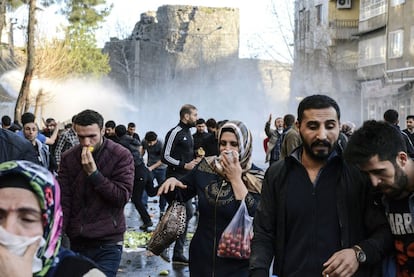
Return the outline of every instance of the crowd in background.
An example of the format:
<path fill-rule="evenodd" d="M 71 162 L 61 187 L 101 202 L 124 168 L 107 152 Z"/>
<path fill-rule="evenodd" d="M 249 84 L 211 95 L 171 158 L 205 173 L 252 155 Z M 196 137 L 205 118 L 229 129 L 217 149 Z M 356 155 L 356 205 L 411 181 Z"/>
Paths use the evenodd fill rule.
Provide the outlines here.
<path fill-rule="evenodd" d="M 42 129 L 38 126 L 35 116 L 29 112 L 23 114 L 19 122 L 13 122 L 9 116 L 3 116 L 0 137 L 0 163 L 14 161 L 9 164 L 0 164 L 0 200 L 5 190 L 13 196 L 16 188 L 31 192 L 26 197 L 36 199 L 38 191 L 53 188 L 52 198 L 57 206 L 45 207 L 41 203 L 50 199 L 39 198 L 41 212 L 49 211 L 49 219 L 62 220 L 58 225 L 40 228 L 37 234 L 45 239 L 46 247 L 30 248 L 30 255 L 39 256 L 41 265 L 35 269 L 30 256 L 17 262 L 22 264 L 31 263 L 23 270 L 31 270 L 37 276 L 64 276 L 55 274 L 70 264 L 51 263 L 54 254 L 77 258 L 82 275 L 95 269 L 92 273 L 115 277 L 121 258 L 125 228 L 124 205 L 130 201 L 134 204 L 142 220 L 141 231 L 149 231 L 154 224 L 147 210 L 147 197 L 158 196 L 161 217 L 171 201 L 179 198 L 186 202 L 187 225 L 194 213 L 199 217 L 197 229 L 190 244 L 189 257 L 185 257 L 184 248 L 186 233 L 176 240 L 172 257 L 166 250 L 160 255 L 164 260 L 189 267 L 191 276 L 269 276 L 269 271 L 276 276 L 409 276 L 414 273 L 414 256 L 409 253 L 414 241 L 412 194 L 414 185 L 413 161 L 414 153 L 414 115 L 406 116 L 406 129 L 400 130 L 397 110 L 386 110 L 382 119 L 366 121 L 360 128 L 350 121 L 341 121 L 340 109 L 336 101 L 325 95 L 313 95 L 303 99 L 298 106 L 297 116 L 290 114 L 277 116 L 272 123 L 272 114 L 264 125 L 263 157 L 268 164 L 267 168 L 259 168 L 252 162 L 252 136 L 247 126 L 238 120 L 221 120 L 199 118 L 197 107 L 188 104 L 180 107 L 178 124 L 167 131 L 164 138 L 150 130 L 140 137 L 135 123 L 120 124 L 110 119 L 104 120 L 99 111 L 85 110 L 73 115 L 71 124 L 64 125 L 51 118 L 42 121 Z M 250 259 L 231 259 L 218 255 L 220 237 L 236 213 L 242 202 L 246 204 L 248 212 L 254 219 Z M 15 210 L 14 203 L 4 202 L 10 206 L 0 206 L 0 211 L 7 220 Z M 54 242 L 52 255 L 45 250 L 51 244 L 49 227 L 55 229 L 58 243 Z M 13 264 L 7 269 L 11 275 L 20 266 Z M 19 231 L 13 235 L 23 236 L 27 233 Z M 35 215 L 40 209 L 34 204 Z M 42 222 L 35 216 L 33 221 Z M 13 162 L 21 159 L 28 162 Z"/>

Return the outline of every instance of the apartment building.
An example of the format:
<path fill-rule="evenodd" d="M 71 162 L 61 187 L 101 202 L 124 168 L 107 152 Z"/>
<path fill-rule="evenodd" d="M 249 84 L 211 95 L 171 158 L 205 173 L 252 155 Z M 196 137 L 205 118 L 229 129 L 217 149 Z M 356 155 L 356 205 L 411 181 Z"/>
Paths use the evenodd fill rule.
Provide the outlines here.
<path fill-rule="evenodd" d="M 358 75 L 361 79 L 361 95 L 365 104 L 363 112 L 365 119 L 382 119 L 382 115 L 387 109 L 392 108 L 398 110 L 400 114 L 400 122 L 404 122 L 405 116 L 414 113 L 413 83 L 414 81 L 414 19 L 412 15 L 414 11 L 414 2 L 406 0 L 389 0 L 375 1 L 361 0 L 361 6 L 360 29 L 363 22 L 366 25 L 375 21 L 378 28 L 372 32 L 368 31 L 361 36 L 359 50 L 360 50 L 359 71 Z"/>
<path fill-rule="evenodd" d="M 295 53 L 293 71 L 291 77 L 291 93 L 290 110 L 294 109 L 303 97 L 313 94 L 326 94 L 336 99 L 343 111 L 342 120 L 349 120 L 359 123 L 361 119 L 361 108 L 359 83 L 357 79 L 358 49 L 358 37 L 354 35 L 358 33 L 359 11 L 360 0 L 295 0 L 295 23 L 294 49 Z"/>

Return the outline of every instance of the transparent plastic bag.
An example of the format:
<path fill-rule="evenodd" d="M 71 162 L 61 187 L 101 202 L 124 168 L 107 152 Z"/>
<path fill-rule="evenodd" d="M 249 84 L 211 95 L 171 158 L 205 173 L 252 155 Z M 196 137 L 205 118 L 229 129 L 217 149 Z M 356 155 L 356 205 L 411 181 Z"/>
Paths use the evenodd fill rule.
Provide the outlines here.
<path fill-rule="evenodd" d="M 253 218 L 249 215 L 244 199 L 241 202 L 240 206 L 229 224 L 225 229 L 222 234 L 218 244 L 217 256 L 226 258 L 245 259 L 249 259 L 251 250 L 250 247 L 250 243 L 253 236 Z"/>

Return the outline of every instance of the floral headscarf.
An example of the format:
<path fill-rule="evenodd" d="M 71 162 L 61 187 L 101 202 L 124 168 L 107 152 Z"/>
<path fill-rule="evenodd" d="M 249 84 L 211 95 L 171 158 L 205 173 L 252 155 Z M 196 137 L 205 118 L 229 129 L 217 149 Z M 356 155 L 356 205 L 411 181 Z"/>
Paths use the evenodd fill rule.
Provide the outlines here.
<path fill-rule="evenodd" d="M 232 120 L 228 121 L 222 125 L 218 132 L 218 136 L 219 142 L 222 135 L 222 133 L 229 129 L 235 134 L 238 141 L 239 149 L 239 159 L 242 170 L 243 171 L 242 178 L 248 190 L 256 193 L 260 193 L 263 179 L 263 170 L 258 170 L 252 169 L 252 136 L 250 131 L 245 124 L 240 121 Z"/>
<path fill-rule="evenodd" d="M 62 223 L 63 219 L 62 215 L 62 211 L 60 203 L 60 188 L 56 180 L 50 172 L 43 167 L 28 161 L 8 161 L 0 164 L 0 176 L 5 176 L 10 174 L 22 176 L 26 178 L 31 189 L 35 194 L 39 201 L 42 214 L 43 228 L 44 229 L 43 236 L 45 240 L 45 245 L 40 248 L 37 254 L 39 258 L 41 258 L 43 263 L 43 267 L 41 271 L 34 274 L 34 276 L 45 276 L 53 263 L 55 257 L 59 251 L 61 241 Z"/>

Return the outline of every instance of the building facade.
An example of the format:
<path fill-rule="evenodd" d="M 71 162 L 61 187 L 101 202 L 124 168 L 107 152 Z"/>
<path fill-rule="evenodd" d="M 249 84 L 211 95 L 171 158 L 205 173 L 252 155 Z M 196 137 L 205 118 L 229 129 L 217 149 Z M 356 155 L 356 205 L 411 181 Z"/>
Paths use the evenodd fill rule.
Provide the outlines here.
<path fill-rule="evenodd" d="M 365 30 L 360 28 L 361 33 L 360 40 L 360 44 L 359 77 L 361 81 L 361 94 L 364 105 L 364 119 L 382 119 L 383 114 L 386 110 L 391 108 L 397 110 L 400 115 L 400 122 L 405 120 L 406 115 L 414 113 L 414 101 L 412 88 L 414 79 L 414 19 L 412 15 L 414 11 L 414 2 L 402 0 L 387 0 L 375 1 L 378 3 L 370 3 L 373 1 L 361 0 L 361 12 L 360 25 L 367 27 Z M 361 16 L 363 12 L 365 16 Z"/>
<path fill-rule="evenodd" d="M 368 119 L 382 119 L 385 111 L 391 108 L 399 112 L 401 122 L 405 119 L 406 115 L 414 113 L 413 85 L 414 81 L 414 8 L 414 1 L 400 0 L 329 0 L 324 1 L 316 0 L 297 0 L 295 12 L 295 55 L 294 74 L 292 74 L 292 84 L 293 92 L 300 96 L 315 93 L 325 93 L 337 99 L 341 106 L 354 107 L 353 111 L 355 115 L 354 121 L 359 124 Z M 328 49 L 327 53 L 334 53 L 335 59 L 324 58 L 328 61 L 321 64 L 317 42 L 323 40 L 315 38 L 315 34 L 325 33 L 329 38 L 323 46 Z M 325 78 L 319 78 L 319 83 L 314 80 L 318 75 L 312 75 L 316 68 Z M 297 76 L 304 78 L 305 82 L 298 82 Z M 345 67 L 341 61 L 349 61 Z M 353 96 L 354 100 L 346 100 L 349 96 Z M 344 120 L 353 120 L 345 115 Z M 322 68 L 324 64 L 326 73 Z M 321 30 L 321 26 L 327 26 Z M 352 64 L 357 65 L 353 69 Z"/>

